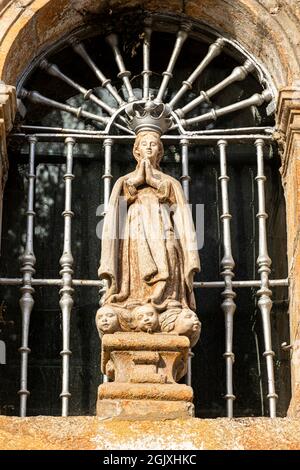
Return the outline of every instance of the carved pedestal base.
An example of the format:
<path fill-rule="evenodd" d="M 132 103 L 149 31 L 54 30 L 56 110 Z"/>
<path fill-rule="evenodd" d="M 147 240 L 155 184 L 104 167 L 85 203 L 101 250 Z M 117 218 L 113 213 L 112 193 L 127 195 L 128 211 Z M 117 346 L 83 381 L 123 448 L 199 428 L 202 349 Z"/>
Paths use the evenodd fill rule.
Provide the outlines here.
<path fill-rule="evenodd" d="M 97 416 L 124 419 L 165 419 L 188 418 L 194 416 L 194 407 L 192 403 L 193 395 L 193 389 L 185 385 L 176 383 L 186 372 L 189 344 L 188 338 L 176 335 L 137 333 L 116 333 L 112 335 L 104 335 L 102 342 L 102 372 L 107 375 L 112 382 L 104 383 L 98 387 Z"/>

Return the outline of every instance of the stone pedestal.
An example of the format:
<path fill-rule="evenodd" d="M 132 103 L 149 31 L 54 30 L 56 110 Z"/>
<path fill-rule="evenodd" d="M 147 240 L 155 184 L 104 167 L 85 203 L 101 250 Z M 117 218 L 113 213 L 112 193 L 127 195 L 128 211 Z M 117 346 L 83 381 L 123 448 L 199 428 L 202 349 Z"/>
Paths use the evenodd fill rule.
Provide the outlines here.
<path fill-rule="evenodd" d="M 101 366 L 102 372 L 112 381 L 100 385 L 98 390 L 97 411 L 97 416 L 134 420 L 190 418 L 194 415 L 193 396 L 192 388 L 183 384 L 175 383 L 186 374 L 188 354 L 190 345 L 188 337 L 159 333 L 155 334 L 143 333 L 121 333 L 117 333 L 104 335 L 102 342 L 102 357 Z"/>

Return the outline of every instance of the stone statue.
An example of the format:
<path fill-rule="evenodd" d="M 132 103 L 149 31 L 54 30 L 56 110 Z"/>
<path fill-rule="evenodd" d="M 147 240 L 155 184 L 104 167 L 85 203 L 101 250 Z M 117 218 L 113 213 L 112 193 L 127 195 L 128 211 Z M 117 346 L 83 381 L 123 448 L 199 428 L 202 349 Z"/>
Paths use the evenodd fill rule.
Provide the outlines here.
<path fill-rule="evenodd" d="M 101 384 L 98 391 L 97 412 L 98 416 L 148 417 L 162 415 L 166 417 L 188 417 L 193 415 L 192 389 L 186 385 L 175 383 L 186 374 L 189 350 L 199 339 L 201 325 L 195 312 L 196 308 L 193 290 L 193 276 L 200 268 L 195 231 L 190 210 L 179 181 L 161 171 L 159 164 L 164 152 L 161 135 L 168 125 L 164 105 L 157 105 L 150 100 L 144 104 L 133 103 L 131 113 L 131 127 L 137 134 L 132 152 L 138 164 L 133 172 L 119 178 L 113 188 L 103 226 L 101 262 L 99 269 L 99 277 L 106 281 L 106 290 L 96 317 L 97 328 L 102 341 L 101 370 L 110 382 Z"/>
<path fill-rule="evenodd" d="M 133 153 L 137 163 L 135 171 L 117 180 L 112 192 L 103 230 L 101 264 L 99 270 L 99 278 L 108 280 L 108 288 L 102 304 L 108 308 L 120 307 L 128 311 L 128 324 L 124 331 L 147 331 L 147 326 L 139 326 L 137 311 L 152 311 L 156 319 L 150 328 L 152 332 L 160 331 L 159 315 L 175 308 L 195 310 L 195 303 L 193 291 L 193 275 L 200 268 L 195 232 L 189 208 L 186 203 L 180 183 L 172 177 L 161 172 L 159 164 L 163 154 L 163 147 L 159 133 L 152 131 L 140 131 L 134 143 Z M 120 198 L 128 204 L 128 210 L 125 220 L 120 221 Z M 120 229 L 121 221 L 124 225 Z"/>

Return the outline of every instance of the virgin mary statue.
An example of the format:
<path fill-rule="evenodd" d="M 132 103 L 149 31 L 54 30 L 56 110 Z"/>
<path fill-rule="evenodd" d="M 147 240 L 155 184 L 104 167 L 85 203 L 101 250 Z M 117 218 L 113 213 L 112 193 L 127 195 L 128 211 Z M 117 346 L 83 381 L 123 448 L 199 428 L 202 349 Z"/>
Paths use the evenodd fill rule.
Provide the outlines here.
<path fill-rule="evenodd" d="M 135 171 L 119 178 L 115 184 L 110 198 L 108 211 L 105 217 L 102 236 L 102 250 L 99 277 L 108 281 L 103 304 L 121 308 L 130 313 L 139 306 L 147 305 L 159 314 L 175 308 L 195 310 L 195 301 L 193 293 L 193 275 L 200 267 L 195 231 L 190 210 L 179 182 L 172 177 L 163 173 L 158 165 L 164 153 L 159 131 L 148 129 L 142 130 L 137 134 L 133 149 L 133 154 L 137 162 Z M 126 210 L 119 210 L 125 204 Z"/>

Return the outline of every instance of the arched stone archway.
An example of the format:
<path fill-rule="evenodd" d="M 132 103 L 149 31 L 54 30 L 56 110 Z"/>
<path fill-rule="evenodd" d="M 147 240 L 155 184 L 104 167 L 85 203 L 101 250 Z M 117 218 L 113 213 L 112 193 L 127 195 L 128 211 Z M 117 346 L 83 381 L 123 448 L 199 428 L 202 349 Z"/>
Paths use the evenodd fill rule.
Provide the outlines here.
<path fill-rule="evenodd" d="M 121 12 L 135 8 L 151 11 L 165 11 L 184 14 L 200 21 L 219 32 L 227 35 L 237 41 L 251 53 L 268 72 L 278 90 L 284 86 L 291 85 L 298 76 L 300 68 L 300 54 L 298 45 L 300 41 L 300 33 L 298 25 L 300 17 L 299 7 L 293 8 L 287 0 L 279 2 L 272 0 L 218 0 L 214 1 L 206 0 L 199 2 L 192 0 L 183 1 L 179 0 L 100 0 L 96 1 L 86 0 L 24 0 L 17 2 L 8 2 L 0 14 L 2 29 L 0 36 L 0 77 L 6 84 L 15 85 L 19 75 L 34 58 L 44 49 L 79 26 L 90 20 L 92 16 L 98 17 L 100 21 L 102 15 L 108 15 L 117 10 Z"/>
<path fill-rule="evenodd" d="M 226 35 L 241 44 L 260 64 L 278 92 L 277 123 L 279 139 L 282 144 L 282 173 L 287 205 L 288 249 L 291 305 L 290 309 L 291 325 L 291 338 L 294 349 L 292 362 L 293 386 L 293 397 L 290 409 L 292 415 L 300 415 L 300 370 L 298 357 L 300 348 L 299 308 L 300 300 L 300 201 L 298 194 L 298 184 L 300 177 L 299 151 L 300 145 L 300 86 L 298 81 L 300 69 L 300 6 L 293 6 L 289 0 L 278 1 L 274 0 L 204 0 L 200 2 L 193 0 L 70 0 L 21 0 L 0 3 L 0 20 L 1 24 L 0 39 L 0 80 L 5 83 L 0 90 L 0 150 L 2 158 L 2 183 L 1 194 L 3 190 L 7 164 L 5 136 L 11 129 L 16 109 L 16 99 L 14 89 L 21 74 L 40 53 L 76 28 L 83 25 L 96 18 L 100 25 L 103 16 L 119 10 L 120 14 L 127 10 L 137 8 L 144 10 L 176 13 L 190 16 L 222 34 Z"/>

